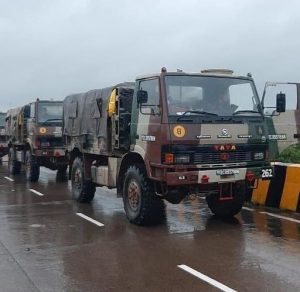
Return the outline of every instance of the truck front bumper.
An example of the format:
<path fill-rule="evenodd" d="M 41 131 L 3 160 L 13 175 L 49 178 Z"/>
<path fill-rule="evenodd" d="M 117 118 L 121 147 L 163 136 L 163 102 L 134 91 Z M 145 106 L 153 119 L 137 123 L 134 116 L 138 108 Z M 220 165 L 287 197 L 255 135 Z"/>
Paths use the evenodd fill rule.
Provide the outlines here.
<path fill-rule="evenodd" d="M 203 184 L 222 183 L 234 182 L 239 181 L 254 181 L 254 180 L 262 177 L 262 170 L 266 167 L 243 167 L 241 168 L 229 168 L 219 169 L 197 170 L 185 170 L 179 171 L 175 169 L 171 171 L 170 170 L 164 171 L 162 177 L 167 186 L 172 186 L 195 185 Z M 272 169 L 272 167 L 268 167 L 268 169 Z M 156 180 L 158 178 L 153 178 Z M 267 178 L 270 179 L 271 177 Z"/>
<path fill-rule="evenodd" d="M 66 152 L 65 153 L 65 149 L 36 149 L 34 150 L 34 154 L 35 156 L 44 157 L 64 157 Z"/>

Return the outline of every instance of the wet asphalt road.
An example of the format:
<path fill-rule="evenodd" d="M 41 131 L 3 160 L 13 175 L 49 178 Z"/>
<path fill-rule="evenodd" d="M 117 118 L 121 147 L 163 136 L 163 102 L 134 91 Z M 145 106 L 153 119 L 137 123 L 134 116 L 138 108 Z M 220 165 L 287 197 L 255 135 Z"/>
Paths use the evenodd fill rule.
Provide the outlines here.
<path fill-rule="evenodd" d="M 228 221 L 219 220 L 213 217 L 202 199 L 195 198 L 178 205 L 167 204 L 167 219 L 165 224 L 153 227 L 139 227 L 128 223 L 123 210 L 122 199 L 116 197 L 115 191 L 98 187 L 93 203 L 88 205 L 79 204 L 71 200 L 70 185 L 66 182 L 56 183 L 55 172 L 42 168 L 39 183 L 28 184 L 22 175 L 11 177 L 14 181 L 7 180 L 7 168 L 4 164 L 0 169 L 0 291 L 152 291 L 220 291 L 210 284 L 182 269 L 178 265 L 185 265 L 237 291 L 300 291 L 300 215 L 253 207 L 248 207 L 232 220 Z M 99 226 L 77 215 L 79 212 L 105 225 Z M 286 218 L 272 217 L 280 215 Z M 296 219 L 290 222 L 289 218 Z"/>

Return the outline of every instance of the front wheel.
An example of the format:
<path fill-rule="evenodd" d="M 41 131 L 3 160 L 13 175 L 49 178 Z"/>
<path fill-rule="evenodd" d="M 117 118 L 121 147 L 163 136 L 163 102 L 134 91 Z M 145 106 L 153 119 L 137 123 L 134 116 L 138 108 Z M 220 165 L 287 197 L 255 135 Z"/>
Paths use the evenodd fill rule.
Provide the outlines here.
<path fill-rule="evenodd" d="M 77 157 L 73 162 L 71 173 L 72 191 L 72 197 L 79 202 L 84 203 L 88 203 L 92 201 L 94 197 L 96 188 L 94 183 L 92 181 L 88 180 L 85 179 L 84 169 L 83 162 L 81 158 Z"/>
<path fill-rule="evenodd" d="M 12 147 L 9 149 L 8 160 L 8 164 L 9 174 L 13 175 L 18 174 L 20 173 L 21 169 L 21 163 L 17 161 L 16 162 L 15 151 Z"/>
<path fill-rule="evenodd" d="M 246 192 L 244 183 L 236 183 L 233 185 L 232 194 L 232 198 L 224 198 L 220 197 L 220 194 L 212 194 L 206 197 L 207 204 L 210 209 L 216 216 L 221 217 L 231 217 L 235 215 L 240 212 L 245 201 L 245 192 Z"/>
<path fill-rule="evenodd" d="M 25 167 L 26 177 L 27 181 L 34 182 L 38 181 L 40 173 L 40 167 L 35 157 L 32 155 L 30 150 L 27 150 L 25 156 Z"/>
<path fill-rule="evenodd" d="M 147 225 L 160 223 L 165 217 L 165 206 L 163 200 L 156 195 L 155 195 L 152 183 L 148 178 L 145 170 L 143 166 L 130 166 L 127 171 L 125 175 L 124 183 L 123 188 L 123 195 L 124 207 L 128 220 L 132 223 L 139 225 Z"/>

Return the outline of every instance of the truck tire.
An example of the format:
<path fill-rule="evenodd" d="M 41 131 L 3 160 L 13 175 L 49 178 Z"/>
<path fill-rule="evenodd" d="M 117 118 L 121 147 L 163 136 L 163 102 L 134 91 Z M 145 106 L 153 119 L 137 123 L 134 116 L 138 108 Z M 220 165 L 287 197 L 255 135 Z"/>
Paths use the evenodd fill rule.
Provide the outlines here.
<path fill-rule="evenodd" d="M 61 166 L 63 167 L 59 167 L 56 174 L 56 180 L 61 182 L 69 180 L 68 179 L 67 170 L 67 166 Z"/>
<path fill-rule="evenodd" d="M 26 177 L 27 181 L 33 182 L 37 182 L 39 178 L 40 172 L 40 168 L 38 162 L 37 162 L 35 157 L 32 155 L 30 150 L 27 150 L 25 156 L 25 169 Z"/>
<path fill-rule="evenodd" d="M 155 195 L 151 181 L 147 177 L 146 171 L 143 166 L 130 166 L 125 174 L 123 189 L 123 195 L 124 207 L 126 215 L 129 221 L 137 225 L 148 225 L 157 224 L 161 222 L 165 219 L 165 206 L 163 200 L 156 195 Z"/>
<path fill-rule="evenodd" d="M 220 198 L 219 194 L 212 194 L 206 197 L 206 199 L 208 206 L 212 212 L 213 213 L 218 217 L 231 217 L 235 215 L 240 212 L 245 201 L 245 184 L 243 183 L 235 183 L 233 191 L 233 199 L 229 200 L 220 200 Z"/>
<path fill-rule="evenodd" d="M 16 161 L 15 155 L 15 151 L 12 147 L 9 149 L 8 160 L 8 164 L 9 174 L 16 175 L 14 174 L 19 174 L 21 170 L 21 162 Z"/>
<path fill-rule="evenodd" d="M 73 161 L 71 177 L 72 187 L 72 195 L 73 199 L 79 202 L 84 203 L 88 203 L 92 201 L 94 197 L 96 189 L 95 185 L 92 181 L 88 180 L 85 179 L 83 162 L 81 158 L 78 157 Z"/>

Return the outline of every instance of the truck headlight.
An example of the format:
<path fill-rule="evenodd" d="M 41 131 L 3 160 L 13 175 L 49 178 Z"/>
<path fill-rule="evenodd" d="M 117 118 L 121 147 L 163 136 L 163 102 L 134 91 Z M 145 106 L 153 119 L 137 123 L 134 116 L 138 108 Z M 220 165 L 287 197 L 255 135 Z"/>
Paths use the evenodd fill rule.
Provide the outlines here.
<path fill-rule="evenodd" d="M 180 164 L 185 164 L 190 163 L 190 155 L 188 154 L 176 154 L 175 157 L 175 163 Z"/>
<path fill-rule="evenodd" d="M 253 157 L 255 161 L 256 160 L 263 160 L 264 158 L 264 152 L 255 152 Z"/>

